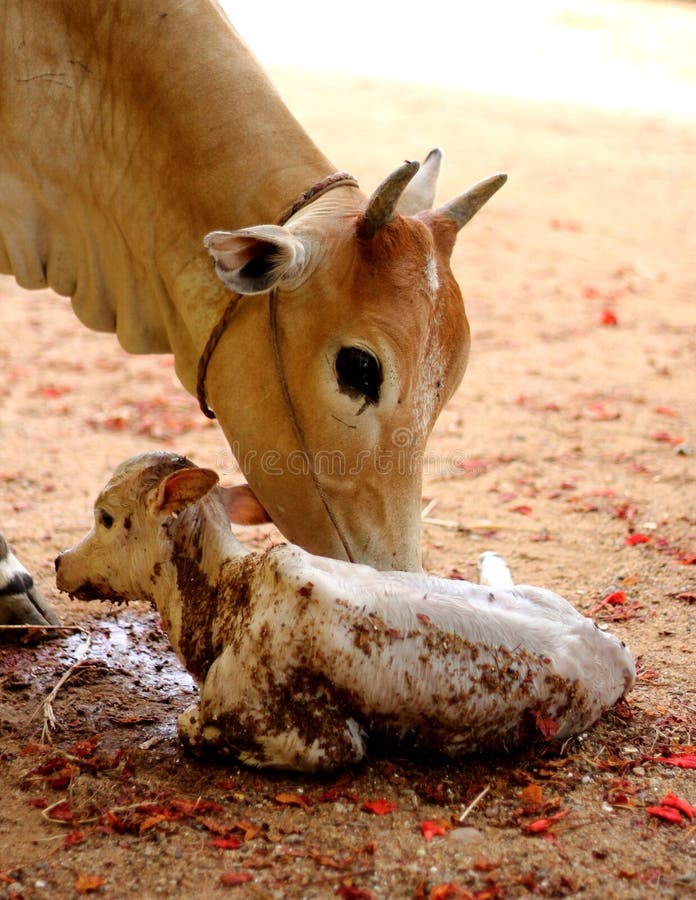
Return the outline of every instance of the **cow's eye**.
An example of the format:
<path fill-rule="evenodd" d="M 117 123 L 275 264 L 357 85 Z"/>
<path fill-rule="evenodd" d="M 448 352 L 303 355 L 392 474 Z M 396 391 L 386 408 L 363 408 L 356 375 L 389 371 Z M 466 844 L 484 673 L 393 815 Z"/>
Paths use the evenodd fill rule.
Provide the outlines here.
<path fill-rule="evenodd" d="M 340 388 L 350 393 L 354 393 L 363 396 L 370 402 L 377 403 L 383 378 L 380 362 L 374 354 L 362 348 L 352 346 L 341 348 L 337 354 L 335 366 Z"/>
<path fill-rule="evenodd" d="M 100 508 L 97 511 L 97 520 L 104 528 L 109 529 L 113 526 L 114 522 L 114 517 L 104 509 Z"/>

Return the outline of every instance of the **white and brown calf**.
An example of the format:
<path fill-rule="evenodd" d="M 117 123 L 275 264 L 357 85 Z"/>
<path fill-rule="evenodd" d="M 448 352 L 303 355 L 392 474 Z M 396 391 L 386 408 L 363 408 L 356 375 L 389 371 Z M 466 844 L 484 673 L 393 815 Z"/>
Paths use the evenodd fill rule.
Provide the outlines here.
<path fill-rule="evenodd" d="M 217 485 L 217 474 L 166 452 L 135 457 L 120 466 L 96 501 L 94 525 L 82 542 L 56 560 L 58 588 L 82 599 L 98 597 L 118 602 L 145 598 L 155 603 L 174 649 L 201 686 L 200 702 L 179 716 L 179 735 L 194 752 L 210 749 L 230 754 L 249 765 L 323 772 L 362 760 L 370 736 L 404 746 L 453 756 L 470 751 L 499 749 L 551 735 L 562 738 L 585 729 L 634 684 L 634 661 L 622 641 L 601 631 L 559 596 L 537 587 L 513 586 L 507 567 L 497 555 L 483 557 L 482 573 L 493 585 L 474 584 L 403 572 L 378 572 L 370 567 L 314 556 L 293 545 L 277 546 L 263 554 L 247 553 L 230 531 L 225 491 Z"/>

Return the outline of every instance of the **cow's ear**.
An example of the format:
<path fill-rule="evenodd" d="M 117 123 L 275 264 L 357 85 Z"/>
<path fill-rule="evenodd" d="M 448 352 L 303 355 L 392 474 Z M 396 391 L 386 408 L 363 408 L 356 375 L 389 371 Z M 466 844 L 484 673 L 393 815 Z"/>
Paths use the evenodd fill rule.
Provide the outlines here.
<path fill-rule="evenodd" d="M 215 271 L 226 286 L 239 294 L 255 294 L 268 291 L 280 281 L 293 279 L 302 273 L 307 259 L 306 245 L 285 227 L 272 225 L 262 225 L 229 232 L 219 231 L 208 233 L 203 242 L 215 260 Z"/>
<path fill-rule="evenodd" d="M 149 492 L 148 503 L 151 513 L 161 517 L 166 517 L 180 513 L 189 506 L 200 499 L 213 488 L 218 481 L 218 474 L 211 470 L 195 467 L 176 471 L 166 477 L 154 488 Z"/>
<path fill-rule="evenodd" d="M 222 489 L 224 500 L 230 521 L 242 525 L 256 525 L 272 522 L 271 518 L 259 501 L 249 485 L 245 484 Z"/>

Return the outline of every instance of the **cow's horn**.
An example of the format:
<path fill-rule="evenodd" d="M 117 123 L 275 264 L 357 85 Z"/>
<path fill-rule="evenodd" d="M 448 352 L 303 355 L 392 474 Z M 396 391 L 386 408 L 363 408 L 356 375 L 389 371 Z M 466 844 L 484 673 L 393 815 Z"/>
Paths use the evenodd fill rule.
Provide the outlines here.
<path fill-rule="evenodd" d="M 402 215 L 414 216 L 421 212 L 432 208 L 436 191 L 442 156 L 442 151 L 438 148 L 434 148 L 428 155 L 418 171 L 406 187 L 397 205 L 397 212 Z"/>
<path fill-rule="evenodd" d="M 463 194 L 446 204 L 438 208 L 437 212 L 446 215 L 455 222 L 459 231 L 507 180 L 507 175 L 501 173 L 486 178 L 472 186 Z"/>
<path fill-rule="evenodd" d="M 406 161 L 396 170 L 387 177 L 376 189 L 368 202 L 364 216 L 367 234 L 371 236 L 383 225 L 393 217 L 400 197 L 407 185 L 419 168 L 419 163 L 414 161 Z"/>

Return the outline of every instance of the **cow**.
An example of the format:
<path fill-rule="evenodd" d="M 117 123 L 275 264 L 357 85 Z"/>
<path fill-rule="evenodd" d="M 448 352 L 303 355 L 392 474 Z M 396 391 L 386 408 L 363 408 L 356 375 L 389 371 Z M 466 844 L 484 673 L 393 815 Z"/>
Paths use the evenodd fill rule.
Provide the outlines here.
<path fill-rule="evenodd" d="M 417 573 L 381 572 L 367 566 L 312 555 L 295 545 L 278 545 L 263 553 L 248 553 L 229 528 L 230 499 L 218 485 L 217 474 L 173 453 L 163 452 L 136 455 L 120 465 L 95 501 L 93 525 L 80 544 L 56 558 L 57 588 L 81 600 L 106 599 L 116 603 L 147 599 L 156 607 L 174 650 L 201 686 L 200 702 L 179 716 L 179 735 L 189 751 L 230 755 L 250 766 L 325 772 L 360 762 L 372 736 L 388 749 L 403 748 L 452 757 L 471 751 L 498 751 L 535 738 L 564 739 L 585 729 L 632 686 L 636 674 L 632 657 L 622 641 L 602 631 L 557 594 L 540 588 L 513 585 L 507 568 L 496 554 L 482 558 L 483 585 L 444 579 Z"/>
<path fill-rule="evenodd" d="M 420 569 L 420 515 L 423 449 L 436 417 L 461 380 L 469 355 L 469 328 L 460 291 L 449 266 L 458 231 L 505 182 L 504 174 L 488 177 L 451 201 L 432 209 L 441 153 L 433 150 L 422 167 L 405 161 L 367 197 L 350 175 L 337 171 L 295 120 L 214 0 L 163 0 L 155 5 L 134 0 L 7 0 L 0 11 L 0 270 L 28 289 L 48 288 L 71 299 L 76 316 L 90 329 L 115 333 L 123 348 L 130 353 L 172 353 L 179 381 L 217 418 L 261 511 L 292 541 L 316 553 L 388 569 Z"/>

